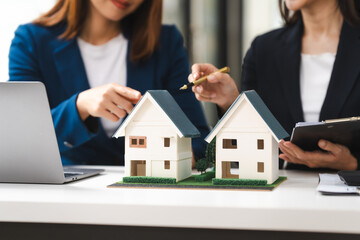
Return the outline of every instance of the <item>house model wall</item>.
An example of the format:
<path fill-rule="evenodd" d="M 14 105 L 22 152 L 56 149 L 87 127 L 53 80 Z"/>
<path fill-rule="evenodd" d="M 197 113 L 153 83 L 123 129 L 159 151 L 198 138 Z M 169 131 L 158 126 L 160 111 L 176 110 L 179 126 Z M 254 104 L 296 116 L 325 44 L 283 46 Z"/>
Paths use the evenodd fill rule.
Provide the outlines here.
<path fill-rule="evenodd" d="M 264 103 L 255 91 L 244 91 L 236 100 L 210 133 L 205 140 L 209 143 L 216 135 L 216 178 L 230 178 L 267 180 L 269 185 L 278 179 L 278 144 L 281 139 L 289 136 L 271 113 Z"/>
<path fill-rule="evenodd" d="M 114 135 L 114 137 L 125 136 L 125 176 L 145 176 L 175 178 L 178 182 L 191 176 L 192 151 L 191 150 L 191 138 L 200 136 L 200 132 L 195 127 L 186 116 L 171 95 L 165 90 L 149 90 L 142 98 L 122 124 Z"/>

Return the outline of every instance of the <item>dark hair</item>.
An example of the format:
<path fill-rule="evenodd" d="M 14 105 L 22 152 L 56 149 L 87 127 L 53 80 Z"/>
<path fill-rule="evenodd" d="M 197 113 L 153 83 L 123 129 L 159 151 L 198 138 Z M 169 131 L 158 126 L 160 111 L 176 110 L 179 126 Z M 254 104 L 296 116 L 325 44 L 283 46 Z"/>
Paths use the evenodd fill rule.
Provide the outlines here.
<path fill-rule="evenodd" d="M 337 0 L 338 6 L 346 22 L 351 25 L 360 25 L 360 0 Z M 299 10 L 293 13 L 292 14 L 288 8 L 287 8 L 284 0 L 279 0 L 279 7 L 282 19 L 284 20 L 286 26 L 288 26 L 293 25 L 300 17 L 301 19 L 301 13 Z"/>
<path fill-rule="evenodd" d="M 162 0 L 145 0 L 138 8 L 137 10 L 128 16 L 121 20 L 121 27 L 128 38 L 131 39 L 130 58 L 133 62 L 138 62 L 147 58 L 153 53 L 159 42 L 161 28 L 162 14 Z M 62 23 L 66 23 L 66 28 L 63 34 L 58 37 L 64 39 L 70 39 L 75 37 L 81 30 L 87 15 L 89 0 L 58 0 L 54 7 L 34 21 L 35 24 L 50 27 Z"/>

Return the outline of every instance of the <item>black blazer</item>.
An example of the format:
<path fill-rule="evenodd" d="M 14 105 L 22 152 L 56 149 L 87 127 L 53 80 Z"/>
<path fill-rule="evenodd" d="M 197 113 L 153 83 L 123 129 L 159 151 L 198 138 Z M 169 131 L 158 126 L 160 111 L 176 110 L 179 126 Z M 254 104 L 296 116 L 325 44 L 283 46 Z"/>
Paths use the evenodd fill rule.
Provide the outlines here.
<path fill-rule="evenodd" d="M 256 38 L 253 42 L 244 59 L 242 79 L 242 90 L 255 89 L 278 120 L 287 132 L 291 135 L 292 129 L 297 122 L 304 121 L 302 106 L 300 95 L 300 86 L 299 82 L 301 53 L 301 43 L 303 31 L 303 23 L 299 20 L 296 24 L 269 32 Z M 360 116 L 360 27 L 352 27 L 344 21 L 341 31 L 339 44 L 327 92 L 320 114 L 320 120 L 332 119 L 355 116 Z M 302 168 L 303 166 L 288 164 L 289 168 Z M 359 161 L 360 153 L 352 153 Z"/>

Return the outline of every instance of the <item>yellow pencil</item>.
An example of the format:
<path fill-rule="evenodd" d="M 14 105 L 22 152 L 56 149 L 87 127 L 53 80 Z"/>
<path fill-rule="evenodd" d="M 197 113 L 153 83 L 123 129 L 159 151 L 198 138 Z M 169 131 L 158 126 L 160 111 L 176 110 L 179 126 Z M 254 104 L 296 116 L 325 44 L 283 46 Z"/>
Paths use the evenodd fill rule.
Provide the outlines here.
<path fill-rule="evenodd" d="M 191 87 L 194 86 L 198 85 L 207 80 L 207 77 L 210 75 L 205 75 L 207 76 L 204 76 L 194 81 L 184 85 L 179 89 L 182 90 L 186 90 L 186 89 Z M 226 73 L 230 72 L 230 68 L 229 67 L 225 67 L 223 68 L 222 68 L 217 71 L 214 72 L 217 72 Z"/>

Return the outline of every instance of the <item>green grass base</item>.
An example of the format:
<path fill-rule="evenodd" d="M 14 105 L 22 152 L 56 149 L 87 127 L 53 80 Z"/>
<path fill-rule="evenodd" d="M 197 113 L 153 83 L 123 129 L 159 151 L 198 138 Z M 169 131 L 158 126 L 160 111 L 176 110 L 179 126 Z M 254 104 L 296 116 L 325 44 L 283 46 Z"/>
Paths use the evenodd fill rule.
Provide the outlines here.
<path fill-rule="evenodd" d="M 247 186 L 251 185 L 256 186 L 266 186 L 267 182 L 267 180 L 262 180 L 244 179 L 221 179 L 213 178 L 212 181 L 213 185 L 223 185 L 227 186 L 228 185 L 243 186 Z"/>
<path fill-rule="evenodd" d="M 130 176 L 128 177 L 123 177 L 123 182 L 126 183 L 138 183 L 155 184 L 176 184 L 176 178 L 170 178 L 156 177 L 138 176 Z"/>
<path fill-rule="evenodd" d="M 206 181 L 200 182 L 196 182 L 194 175 L 186 179 L 175 184 L 153 183 L 152 184 L 146 183 L 124 183 L 123 181 L 117 182 L 107 187 L 123 187 L 158 188 L 178 188 L 201 189 L 232 189 L 236 190 L 236 189 L 240 190 L 244 189 L 251 190 L 272 190 L 276 187 L 281 183 L 287 179 L 287 177 L 281 176 L 272 184 L 267 184 L 262 186 L 256 185 L 213 185 L 212 179 Z"/>
<path fill-rule="evenodd" d="M 210 180 L 214 178 L 215 176 L 215 171 L 208 171 L 210 172 L 205 172 L 207 173 L 197 175 L 193 175 L 195 181 L 198 182 L 202 182 Z"/>

